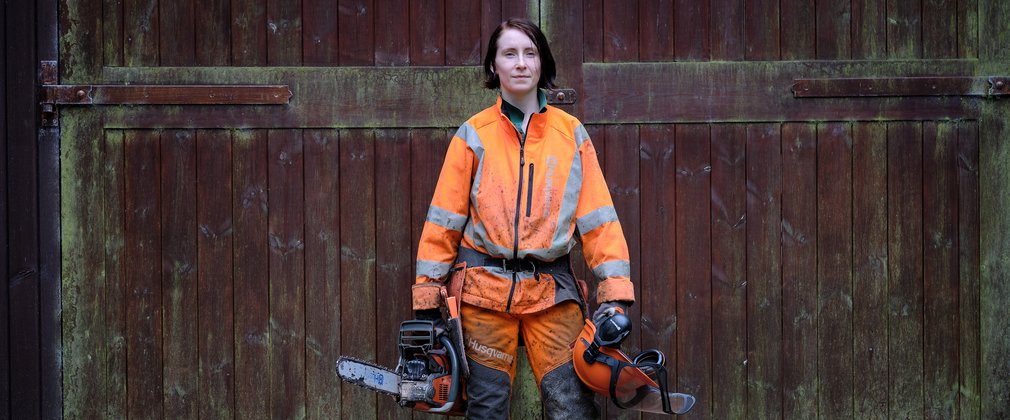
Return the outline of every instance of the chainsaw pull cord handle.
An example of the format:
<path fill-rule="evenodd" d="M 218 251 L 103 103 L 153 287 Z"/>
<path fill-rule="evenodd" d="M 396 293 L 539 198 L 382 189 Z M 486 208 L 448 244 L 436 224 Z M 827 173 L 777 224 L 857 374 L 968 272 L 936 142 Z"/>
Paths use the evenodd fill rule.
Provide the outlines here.
<path fill-rule="evenodd" d="M 432 413 L 443 413 L 451 410 L 459 394 L 459 388 L 460 370 L 458 357 L 450 339 L 444 334 L 439 337 L 440 344 L 449 351 L 445 352 L 448 354 L 451 366 L 451 376 L 452 378 L 449 393 L 449 398 L 447 402 L 440 407 L 427 410 Z"/>

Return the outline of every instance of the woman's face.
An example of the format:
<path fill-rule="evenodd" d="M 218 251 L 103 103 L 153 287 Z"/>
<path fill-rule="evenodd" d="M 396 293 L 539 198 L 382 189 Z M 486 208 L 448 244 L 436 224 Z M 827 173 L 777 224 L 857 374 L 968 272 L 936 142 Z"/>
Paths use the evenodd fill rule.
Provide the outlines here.
<path fill-rule="evenodd" d="M 494 62 L 494 70 L 499 78 L 502 92 L 514 96 L 523 96 L 535 90 L 539 84 L 541 63 L 539 53 L 532 39 L 522 32 L 513 28 L 507 28 L 501 32 L 497 42 L 497 50 Z"/>

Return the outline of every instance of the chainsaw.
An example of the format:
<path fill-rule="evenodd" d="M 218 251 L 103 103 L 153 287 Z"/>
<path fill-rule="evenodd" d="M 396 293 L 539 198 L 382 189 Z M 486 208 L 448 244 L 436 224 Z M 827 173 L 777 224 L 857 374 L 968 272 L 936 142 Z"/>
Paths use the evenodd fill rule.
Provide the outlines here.
<path fill-rule="evenodd" d="M 463 390 L 469 371 L 464 354 L 461 325 L 455 297 L 443 296 L 447 304 L 441 309 L 444 326 L 432 320 L 415 319 L 401 322 L 398 343 L 399 359 L 395 369 L 390 369 L 357 359 L 341 356 L 336 363 L 336 374 L 344 381 L 393 397 L 400 406 L 423 412 L 462 416 L 465 411 L 465 394 Z"/>

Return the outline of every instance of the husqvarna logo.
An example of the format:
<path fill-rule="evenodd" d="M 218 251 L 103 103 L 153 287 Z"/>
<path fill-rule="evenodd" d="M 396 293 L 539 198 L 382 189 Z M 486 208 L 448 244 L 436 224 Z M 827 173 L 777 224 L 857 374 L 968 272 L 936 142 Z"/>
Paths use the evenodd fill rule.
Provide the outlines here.
<path fill-rule="evenodd" d="M 481 344 L 472 337 L 468 339 L 468 346 L 474 351 L 485 354 L 490 357 L 502 360 L 511 365 L 513 360 L 513 356 L 497 349 L 491 348 L 485 345 Z"/>

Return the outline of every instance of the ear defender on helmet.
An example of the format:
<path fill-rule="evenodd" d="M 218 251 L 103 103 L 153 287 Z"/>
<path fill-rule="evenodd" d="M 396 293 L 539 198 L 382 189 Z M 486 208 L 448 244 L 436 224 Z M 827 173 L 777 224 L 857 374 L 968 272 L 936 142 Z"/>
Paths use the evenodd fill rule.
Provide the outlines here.
<path fill-rule="evenodd" d="M 620 408 L 647 412 L 673 414 L 684 414 L 693 407 L 695 400 L 692 395 L 667 392 L 667 378 L 665 354 L 656 349 L 648 349 L 637 355 L 633 360 L 627 357 L 619 348 L 621 343 L 631 332 L 631 321 L 619 308 L 616 312 L 599 319 L 598 325 L 587 319 L 583 330 L 573 347 L 573 363 L 577 375 L 590 389 L 596 393 L 610 397 L 614 404 Z"/>

